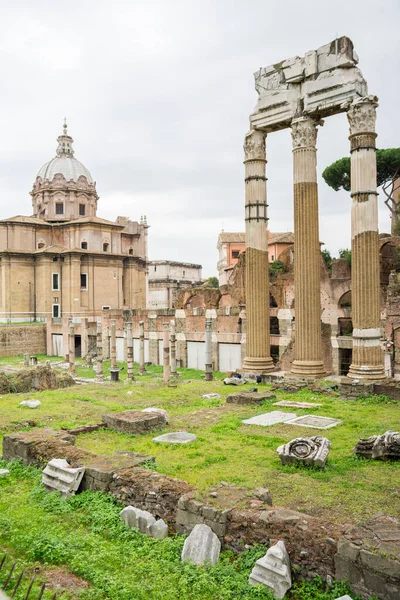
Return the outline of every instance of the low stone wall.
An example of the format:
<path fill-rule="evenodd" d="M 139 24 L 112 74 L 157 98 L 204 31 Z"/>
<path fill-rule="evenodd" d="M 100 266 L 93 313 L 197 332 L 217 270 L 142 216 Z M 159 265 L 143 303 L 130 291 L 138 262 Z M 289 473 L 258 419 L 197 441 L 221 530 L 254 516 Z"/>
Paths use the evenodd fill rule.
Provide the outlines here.
<path fill-rule="evenodd" d="M 137 466 L 155 459 L 152 457 L 129 452 L 117 452 L 106 458 L 75 447 L 75 436 L 65 432 L 44 429 L 6 435 L 3 439 L 3 459 L 21 458 L 25 464 L 43 465 L 53 458 L 65 458 L 73 466 L 85 466 L 86 470 L 80 489 L 103 490 L 112 493 L 123 505 L 132 505 L 148 511 L 167 522 L 172 531 L 188 534 L 197 523 L 206 523 L 219 537 L 225 548 L 238 552 L 257 543 L 272 544 L 279 540 L 284 540 L 290 557 L 294 578 L 311 578 L 318 575 L 324 578 L 348 579 L 355 590 L 364 598 L 375 595 L 382 600 L 398 600 L 400 591 L 400 522 L 386 517 L 345 532 L 343 527 L 321 519 L 283 508 L 266 506 L 271 501 L 267 490 L 258 489 L 253 492 L 224 482 L 201 495 L 189 483 Z"/>
<path fill-rule="evenodd" d="M 352 400 L 364 397 L 383 395 L 395 400 L 400 400 L 400 384 L 397 382 L 389 381 L 381 383 L 365 382 L 365 383 L 346 378 L 342 378 L 340 386 L 340 398 Z"/>
<path fill-rule="evenodd" d="M 22 355 L 26 353 L 33 354 L 47 354 L 46 324 L 20 325 L 0 325 L 0 357 L 15 356 Z"/>

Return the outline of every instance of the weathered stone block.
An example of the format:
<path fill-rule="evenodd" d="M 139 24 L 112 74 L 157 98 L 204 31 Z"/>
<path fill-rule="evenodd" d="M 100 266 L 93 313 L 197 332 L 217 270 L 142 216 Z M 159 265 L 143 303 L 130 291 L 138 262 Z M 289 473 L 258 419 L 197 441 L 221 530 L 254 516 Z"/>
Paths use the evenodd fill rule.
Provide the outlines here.
<path fill-rule="evenodd" d="M 141 412 L 148 413 L 153 413 L 157 414 L 157 413 L 161 414 L 165 417 L 165 421 L 168 425 L 169 420 L 168 413 L 167 411 L 161 408 L 151 407 L 147 408 L 142 410 L 144 411 Z"/>
<path fill-rule="evenodd" d="M 400 562 L 393 560 L 382 555 L 373 553 L 363 549 L 360 552 L 360 558 L 362 565 L 364 565 L 376 572 L 382 573 L 390 577 L 396 578 L 400 576 Z"/>
<path fill-rule="evenodd" d="M 158 412 L 156 413 L 146 413 L 142 411 L 129 410 L 119 413 L 112 413 L 102 416 L 103 422 L 111 429 L 125 433 L 132 434 L 142 434 L 157 429 L 164 428 L 166 425 L 166 421 L 165 416 Z"/>
<path fill-rule="evenodd" d="M 261 404 L 264 400 L 269 399 L 275 399 L 276 397 L 275 395 L 269 392 L 262 393 L 252 392 L 248 392 L 244 391 L 242 392 L 234 393 L 227 396 L 226 401 L 227 403 L 242 404 L 246 405 L 249 404 Z"/>
<path fill-rule="evenodd" d="M 181 561 L 191 561 L 198 565 L 202 565 L 206 563 L 216 564 L 218 561 L 221 547 L 221 543 L 216 534 L 214 534 L 210 527 L 204 524 L 198 524 L 193 529 L 191 533 L 185 541 L 181 557 Z"/>
<path fill-rule="evenodd" d="M 344 538 L 341 538 L 338 543 L 338 554 L 344 558 L 352 561 L 356 561 L 358 557 L 359 553 L 359 547 L 353 544 Z"/>
<path fill-rule="evenodd" d="M 290 563 L 284 542 L 279 541 L 267 551 L 266 555 L 257 561 L 249 577 L 249 584 L 254 585 L 263 584 L 274 593 L 276 598 L 282 599 L 287 591 L 292 586 Z"/>
<path fill-rule="evenodd" d="M 337 553 L 335 556 L 335 578 L 339 580 L 345 580 L 349 581 L 352 585 L 357 584 L 362 580 L 362 573 L 360 569 L 351 561 L 341 557 Z"/>
<path fill-rule="evenodd" d="M 394 432 L 389 430 L 385 434 L 372 436 L 368 438 L 363 438 L 358 441 L 357 445 L 353 448 L 353 452 L 357 455 L 362 456 L 367 458 L 384 460 L 393 459 L 400 459 L 400 436 L 398 432 Z"/>

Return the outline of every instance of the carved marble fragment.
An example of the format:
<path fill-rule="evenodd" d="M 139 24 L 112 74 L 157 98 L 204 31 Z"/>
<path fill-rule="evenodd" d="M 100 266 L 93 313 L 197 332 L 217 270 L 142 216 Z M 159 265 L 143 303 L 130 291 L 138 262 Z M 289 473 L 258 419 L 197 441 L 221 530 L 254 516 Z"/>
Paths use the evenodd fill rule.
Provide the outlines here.
<path fill-rule="evenodd" d="M 292 586 L 290 563 L 288 554 L 285 545 L 283 541 L 279 541 L 269 549 L 265 556 L 256 561 L 256 563 L 250 575 L 249 580 L 249 585 L 256 585 L 263 584 L 274 593 L 276 598 L 282 599 L 287 591 Z"/>
<path fill-rule="evenodd" d="M 297 438 L 284 445 L 278 447 L 277 451 L 283 465 L 287 464 L 301 462 L 313 466 L 324 468 L 329 452 L 331 445 L 330 441 L 326 438 L 321 436 L 314 436 L 310 438 Z"/>
<path fill-rule="evenodd" d="M 381 435 L 377 435 L 366 438 L 361 438 L 353 449 L 353 451 L 356 455 L 368 458 L 384 460 L 393 459 L 400 459 L 400 437 L 399 432 L 395 432 L 388 430 L 387 432 Z"/>

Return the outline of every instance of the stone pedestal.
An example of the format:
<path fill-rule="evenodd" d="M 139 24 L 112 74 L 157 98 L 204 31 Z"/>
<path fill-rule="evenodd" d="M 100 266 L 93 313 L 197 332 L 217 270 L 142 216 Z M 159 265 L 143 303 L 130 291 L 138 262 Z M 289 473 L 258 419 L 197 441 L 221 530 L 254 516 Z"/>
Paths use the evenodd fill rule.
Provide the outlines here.
<path fill-rule="evenodd" d="M 246 332 L 246 356 L 242 367 L 244 371 L 261 373 L 273 371 L 274 367 L 270 352 L 270 321 L 269 298 L 269 275 L 267 223 L 266 183 L 265 170 L 266 166 L 265 132 L 251 130 L 246 136 L 244 144 L 245 160 L 245 184 L 246 266 L 245 270 L 246 284 L 246 313 L 247 317 Z"/>
<path fill-rule="evenodd" d="M 374 95 L 357 99 L 350 107 L 347 114 L 350 126 L 352 221 L 352 302 L 353 344 L 352 363 L 347 377 L 373 379 L 380 379 L 385 377 L 380 337 L 380 289 L 378 211 L 376 185 L 376 170 L 375 127 L 377 99 Z"/>
<path fill-rule="evenodd" d="M 322 357 L 321 324 L 320 281 L 320 249 L 318 211 L 318 195 L 316 165 L 316 154 L 317 122 L 307 117 L 302 117 L 292 121 L 293 161 L 294 199 L 294 240 L 295 306 L 295 359 L 292 365 L 292 373 L 302 376 L 320 377 L 326 375 Z"/>

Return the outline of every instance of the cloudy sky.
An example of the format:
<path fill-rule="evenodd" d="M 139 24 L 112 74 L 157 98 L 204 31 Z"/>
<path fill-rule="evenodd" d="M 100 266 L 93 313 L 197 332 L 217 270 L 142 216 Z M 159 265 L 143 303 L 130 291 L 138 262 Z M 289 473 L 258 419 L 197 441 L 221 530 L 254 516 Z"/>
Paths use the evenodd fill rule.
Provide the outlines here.
<path fill-rule="evenodd" d="M 96 181 L 100 199 L 98 215 L 113 220 L 120 214 L 138 220 L 145 213 L 150 226 L 150 258 L 202 263 L 206 277 L 216 274 L 218 232 L 244 230 L 243 137 L 248 128 L 248 118 L 257 100 L 252 73 L 260 67 L 312 50 L 343 34 L 352 39 L 360 59 L 360 67 L 369 84 L 369 92 L 380 96 L 377 127 L 379 147 L 399 146 L 400 60 L 400 4 L 398 0 L 318 0 L 128 0 L 71 0 L 62 3 L 51 1 L 0 0 L 0 219 L 16 214 L 32 214 L 29 192 L 39 167 L 55 155 L 56 141 L 66 114 L 77 158 L 88 167 Z M 268 197 L 271 231 L 293 230 L 291 141 L 288 130 L 268 136 Z M 320 238 L 333 253 L 350 245 L 350 199 L 347 193 L 333 191 L 320 179 Z M 344 114 L 326 120 L 318 139 L 318 164 L 320 173 L 326 165 L 348 153 L 348 124 Z M 389 217 L 381 196 L 380 230 L 389 231 Z"/>

